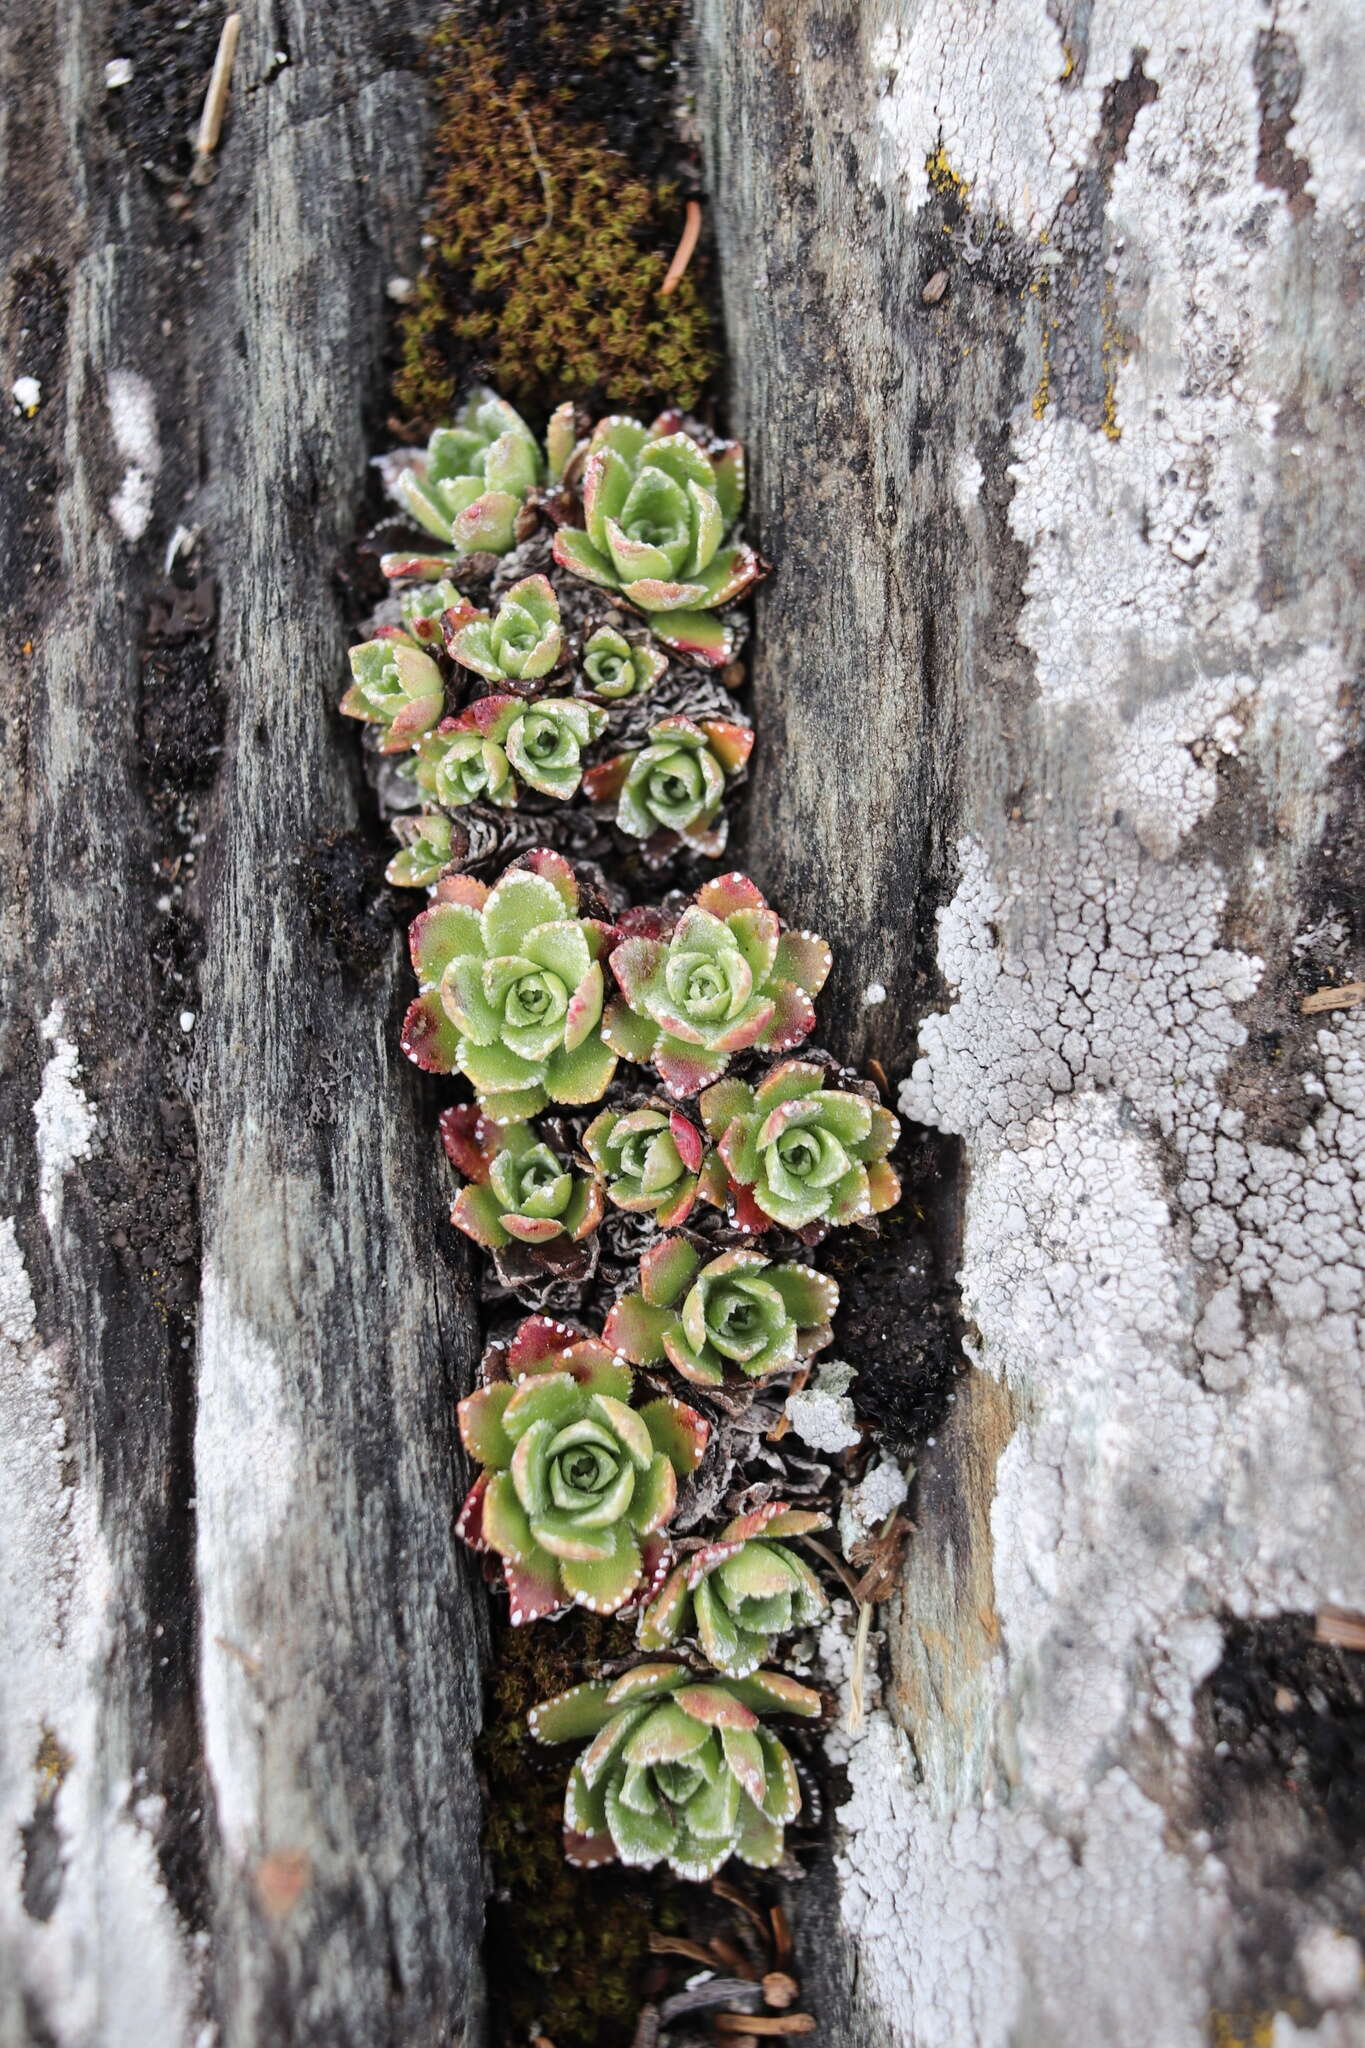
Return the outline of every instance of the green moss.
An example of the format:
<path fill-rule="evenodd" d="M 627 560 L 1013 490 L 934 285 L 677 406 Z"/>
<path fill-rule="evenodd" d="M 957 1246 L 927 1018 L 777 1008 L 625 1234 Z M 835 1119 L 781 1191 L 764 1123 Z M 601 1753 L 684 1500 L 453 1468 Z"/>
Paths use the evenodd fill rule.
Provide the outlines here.
<path fill-rule="evenodd" d="M 672 1880 L 610 1869 L 577 1871 L 564 1860 L 561 1835 L 563 1791 L 573 1750 L 541 1748 L 528 1738 L 525 1719 L 531 1705 L 578 1681 L 602 1658 L 623 1656 L 634 1648 L 630 1627 L 574 1613 L 557 1624 L 502 1632 L 487 1705 L 486 1728 L 480 1747 L 488 1816 L 486 1845 L 494 1871 L 488 1911 L 487 1956 L 494 2012 L 506 2043 L 525 2043 L 534 2024 L 560 2048 L 625 2048 L 632 2038 L 643 1997 L 650 1926 L 677 1932 L 685 1923 Z"/>
<path fill-rule="evenodd" d="M 668 400 L 694 404 L 714 369 L 712 323 L 696 258 L 674 293 L 662 298 L 659 291 L 685 220 L 684 197 L 662 170 L 673 160 L 669 74 L 678 9 L 619 6 L 588 11 L 596 32 L 586 33 L 582 0 L 545 0 L 536 8 L 516 10 L 515 33 L 495 11 L 475 27 L 465 15 L 438 32 L 432 47 L 433 91 L 440 121 L 433 149 L 437 167 L 426 230 L 432 238 L 428 267 L 400 320 L 402 362 L 394 385 L 397 406 L 416 431 L 446 419 L 463 385 L 482 374 L 519 408 L 544 413 L 564 395 L 630 409 Z"/>

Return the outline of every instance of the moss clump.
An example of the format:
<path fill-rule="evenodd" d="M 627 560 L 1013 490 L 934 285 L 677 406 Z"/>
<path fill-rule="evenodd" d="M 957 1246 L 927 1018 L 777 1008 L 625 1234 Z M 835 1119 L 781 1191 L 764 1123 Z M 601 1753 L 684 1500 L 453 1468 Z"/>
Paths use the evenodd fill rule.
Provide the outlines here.
<path fill-rule="evenodd" d="M 656 400 L 694 404 L 714 367 L 710 315 L 694 264 L 668 298 L 659 291 L 684 223 L 684 196 L 663 170 L 673 159 L 657 138 L 675 139 L 668 82 L 679 10 L 623 5 L 585 10 L 583 0 L 543 0 L 543 5 L 499 9 L 475 27 L 463 16 L 439 31 L 432 45 L 438 170 L 427 224 L 429 265 L 401 319 L 401 366 L 395 382 L 395 402 L 415 430 L 446 420 L 464 384 L 482 375 L 520 409 L 545 412 L 564 395 L 633 410 Z M 610 113 L 611 100 L 631 113 Z"/>
<path fill-rule="evenodd" d="M 563 1794 L 573 1750 L 540 1749 L 526 1734 L 529 1707 L 582 1679 L 602 1659 L 634 1652 L 631 1627 L 575 1612 L 553 1626 L 501 1631 L 480 1752 L 488 1818 L 486 1842 L 494 1870 L 488 1913 L 487 1957 L 493 2004 L 506 2043 L 524 2043 L 534 2025 L 560 2048 L 621 2048 L 631 2041 L 644 1995 L 650 1926 L 677 1932 L 685 1923 L 671 1881 L 612 1868 L 589 1872 L 575 1869 L 564 1860 L 562 1837 Z"/>

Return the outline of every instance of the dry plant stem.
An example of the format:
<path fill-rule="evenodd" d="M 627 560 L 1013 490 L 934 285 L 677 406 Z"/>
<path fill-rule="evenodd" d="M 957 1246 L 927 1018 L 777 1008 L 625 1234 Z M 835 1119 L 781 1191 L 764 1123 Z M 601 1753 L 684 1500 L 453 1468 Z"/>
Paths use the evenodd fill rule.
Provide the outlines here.
<path fill-rule="evenodd" d="M 677 1956 L 697 1962 L 706 1967 L 714 1967 L 717 1960 L 716 1954 L 703 1944 L 684 1938 L 659 1933 L 651 1929 L 648 1938 L 649 1949 L 651 1954 Z"/>
<path fill-rule="evenodd" d="M 1365 1651 L 1365 1613 L 1326 1605 L 1318 1610 L 1315 1619 L 1315 1641 L 1358 1652 Z"/>
<path fill-rule="evenodd" d="M 529 118 L 521 107 L 513 107 L 513 111 L 522 127 L 530 156 L 542 186 L 545 201 L 546 217 L 541 228 L 533 239 L 537 240 L 552 226 L 554 217 L 553 194 L 551 180 L 538 150 Z"/>
<path fill-rule="evenodd" d="M 1301 1014 L 1313 1014 L 1325 1011 L 1350 1008 L 1365 1000 L 1365 981 L 1354 981 L 1335 986 L 1323 986 L 1302 999 L 1300 1006 Z"/>
<path fill-rule="evenodd" d="M 767 1433 L 767 1441 L 778 1442 L 784 1437 L 790 1426 L 790 1419 L 784 1405 L 783 1412 L 773 1429 Z M 788 1389 L 789 1393 L 799 1392 L 807 1385 L 810 1375 L 809 1368 L 802 1368 L 793 1375 Z"/>
<path fill-rule="evenodd" d="M 221 32 L 209 85 L 206 94 L 196 140 L 196 155 L 202 159 L 211 156 L 218 146 L 229 95 L 231 79 L 242 21 L 241 13 L 234 11 L 225 18 Z"/>
<path fill-rule="evenodd" d="M 716 2031 L 725 2036 L 786 2037 L 811 2035 L 816 2031 L 816 2022 L 810 2014 L 798 2013 L 770 2016 L 718 2013 L 713 2016 L 712 2024 Z"/>
<path fill-rule="evenodd" d="M 858 1605 L 862 1605 L 859 1590 L 859 1581 L 840 1557 L 819 1539 L 807 1535 L 798 1539 L 819 1556 L 824 1563 L 839 1577 L 851 1597 Z"/>
<path fill-rule="evenodd" d="M 676 251 L 660 289 L 660 296 L 670 295 L 677 287 L 686 271 L 699 239 L 701 223 L 701 208 L 698 201 L 691 199 L 687 202 L 684 228 Z"/>
<path fill-rule="evenodd" d="M 710 1888 L 713 1894 L 739 1909 L 747 1916 L 766 1940 L 769 1930 L 765 1917 L 739 1889 L 721 1878 L 712 1879 Z"/>

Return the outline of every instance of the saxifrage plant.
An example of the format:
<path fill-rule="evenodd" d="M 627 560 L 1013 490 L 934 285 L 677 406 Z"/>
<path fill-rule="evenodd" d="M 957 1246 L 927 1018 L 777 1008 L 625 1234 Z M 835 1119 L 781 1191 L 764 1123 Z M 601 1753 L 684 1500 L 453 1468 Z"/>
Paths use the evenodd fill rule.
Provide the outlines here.
<path fill-rule="evenodd" d="M 462 598 L 442 616 L 446 650 L 453 660 L 494 683 L 512 688 L 539 683 L 560 663 L 564 645 L 559 602 L 546 576 L 537 574 L 521 579 L 507 590 L 493 615 Z"/>
<path fill-rule="evenodd" d="M 424 454 L 393 471 L 391 495 L 418 526 L 460 555 L 476 552 L 507 553 L 514 543 L 517 514 L 542 475 L 541 455 L 534 436 L 515 409 L 489 389 L 481 388 L 471 395 L 454 426 L 435 430 Z"/>
<path fill-rule="evenodd" d="M 447 897 L 419 915 L 409 932 L 410 949 L 421 992 L 406 1014 L 401 1046 L 409 1058 L 430 1072 L 462 1072 L 471 1083 L 484 1110 L 496 1123 L 524 1122 L 551 1102 L 582 1105 L 601 1099 L 614 1073 L 617 1057 L 602 1038 L 603 965 L 612 929 L 597 919 L 578 917 L 579 891 L 571 866 L 558 855 L 541 848 L 510 867 L 492 889 L 468 876 L 449 877 L 442 885 Z"/>
<path fill-rule="evenodd" d="M 753 744 L 753 730 L 728 720 L 704 719 L 699 723 L 677 714 L 662 719 L 649 729 L 648 746 L 620 754 L 588 771 L 584 788 L 595 803 L 616 802 L 615 822 L 629 836 L 646 839 L 660 832 L 671 832 L 700 854 L 715 856 L 724 849 L 725 829 L 716 826 L 728 785 L 746 766 Z"/>
<path fill-rule="evenodd" d="M 702 1131 L 678 1110 L 657 1101 L 647 1101 L 629 1110 L 604 1109 L 589 1125 L 583 1135 L 584 1150 L 604 1181 L 607 1200 L 623 1210 L 652 1215 L 661 1229 L 674 1229 L 684 1222 L 695 1204 L 708 1156 Z M 711 1176 L 723 1186 L 723 1174 Z"/>
<path fill-rule="evenodd" d="M 523 1322 L 504 1358 L 510 1377 L 479 1388 L 459 1404 L 459 1422 L 465 1449 L 482 1469 L 460 1513 L 457 1532 L 475 1548 L 496 1552 L 502 1561 L 512 1624 L 528 1623 L 573 1603 L 607 1615 L 655 1589 L 667 1551 L 657 1537 L 674 1511 L 678 1478 L 695 1469 L 707 1441 L 708 1425 L 692 1408 L 662 1395 L 632 1407 L 633 1374 L 602 1339 L 575 1333 L 543 1316 Z"/>
<path fill-rule="evenodd" d="M 899 1133 L 899 1121 L 891 1112 L 862 1094 L 825 1087 L 825 1070 L 804 1060 L 789 1060 L 776 1065 L 755 1087 L 729 1076 L 704 1091 L 698 1105 L 708 1133 L 716 1143 L 736 1198 L 738 1219 L 744 1227 L 761 1230 L 775 1223 L 794 1232 L 817 1222 L 837 1228 L 890 1208 L 899 1197 L 901 1183 L 887 1159 Z"/>
<path fill-rule="evenodd" d="M 639 1262 L 639 1290 L 624 1293 L 610 1311 L 605 1330 L 606 1341 L 639 1366 L 669 1361 L 681 1375 L 701 1386 L 719 1386 L 736 1374 L 755 1379 L 794 1365 L 832 1341 L 831 1319 L 839 1303 L 837 1282 L 804 1264 L 771 1262 L 758 1251 L 731 1249 L 703 1264 L 700 1251 L 685 1237 L 665 1237 L 649 1247 Z"/>
<path fill-rule="evenodd" d="M 439 1123 L 444 1150 L 467 1181 L 456 1197 L 450 1213 L 451 1224 L 488 1251 L 500 1251 L 512 1239 L 529 1246 L 545 1246 L 563 1238 L 579 1243 L 595 1231 L 603 1213 L 603 1189 L 594 1175 L 576 1172 L 562 1161 L 530 1124 L 496 1125 L 477 1106 L 459 1105 L 444 1110 Z"/>
<path fill-rule="evenodd" d="M 719 443 L 709 453 L 683 429 L 681 415 L 667 412 L 649 426 L 618 414 L 600 421 L 590 440 L 582 481 L 584 528 L 561 527 L 554 540 L 555 561 L 578 577 L 613 590 L 649 618 L 651 629 L 665 644 L 701 662 L 720 666 L 731 658 L 732 642 L 726 628 L 710 613 L 741 596 L 762 573 L 762 563 L 749 546 L 725 542 L 743 507 L 744 456 L 738 442 Z"/>
<path fill-rule="evenodd" d="M 586 1866 L 615 1860 L 649 1869 L 664 1861 L 678 1876 L 698 1882 L 712 1877 L 732 1855 L 758 1868 L 771 1868 L 783 1854 L 785 1826 L 801 1809 L 800 1787 L 790 1753 L 761 1717 L 778 1712 L 813 1718 L 821 1713 L 820 1695 L 781 1672 L 762 1671 L 727 1681 L 701 1678 L 685 1665 L 665 1662 L 641 1664 L 615 1680 L 587 1682 L 531 1709 L 530 1732 L 542 1744 L 588 1740 L 571 1773 L 565 1799 L 565 1850 L 570 1862 Z"/>
<path fill-rule="evenodd" d="M 779 1637 L 817 1620 L 829 1605 L 823 1588 L 807 1562 L 780 1538 L 809 1534 L 828 1526 L 829 1517 L 817 1511 L 794 1509 L 777 1500 L 729 1522 L 714 1541 L 706 1543 L 677 1563 L 636 1623 L 638 1644 L 646 1651 L 668 1650 L 686 1635 L 694 1635 L 709 1662 L 729 1677 L 744 1678 L 772 1655 Z"/>
<path fill-rule="evenodd" d="M 832 966 L 829 946 L 815 934 L 787 930 L 750 879 L 734 872 L 705 883 L 667 940 L 631 935 L 613 949 L 610 965 L 620 992 L 608 1006 L 604 1038 L 623 1057 L 653 1066 L 670 1094 L 681 1100 L 721 1077 L 733 1054 L 751 1047 L 764 1051 L 788 1051 L 808 1037 L 814 1023 L 814 1001 Z"/>
<path fill-rule="evenodd" d="M 644 695 L 658 682 L 668 667 L 667 658 L 655 648 L 632 641 L 614 627 L 602 626 L 595 630 L 583 644 L 582 661 L 585 686 L 592 695 L 606 702 L 618 702 Z"/>
<path fill-rule="evenodd" d="M 443 716 L 446 686 L 436 661 L 400 628 L 380 628 L 371 640 L 348 650 L 353 682 L 339 703 L 343 714 L 384 730 L 379 749 L 385 753 L 405 752 Z"/>

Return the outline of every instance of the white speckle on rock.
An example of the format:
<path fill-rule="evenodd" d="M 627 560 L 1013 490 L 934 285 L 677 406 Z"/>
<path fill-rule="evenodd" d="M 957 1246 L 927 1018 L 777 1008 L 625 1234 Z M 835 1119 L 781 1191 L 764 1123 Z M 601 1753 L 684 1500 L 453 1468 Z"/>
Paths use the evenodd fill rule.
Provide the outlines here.
<path fill-rule="evenodd" d="M 886 1003 L 888 993 L 886 987 L 878 981 L 868 983 L 864 991 L 862 1000 L 865 1007 L 875 1007 Z"/>
<path fill-rule="evenodd" d="M 846 1491 L 842 1500 L 839 1519 L 840 1543 L 846 1556 L 856 1545 L 878 1530 L 890 1514 L 907 1500 L 913 1467 L 906 1470 L 892 1458 L 884 1455 L 856 1485 Z"/>
<path fill-rule="evenodd" d="M 36 413 L 41 402 L 42 389 L 40 380 L 35 376 L 24 374 L 15 378 L 11 388 L 16 411 L 30 417 Z"/>
<path fill-rule="evenodd" d="M 117 450 L 127 466 L 110 504 L 110 512 L 124 538 L 133 543 L 142 538 L 151 520 L 156 479 L 162 462 L 154 392 L 147 378 L 130 369 L 117 369 L 108 374 L 107 399 L 111 429 Z"/>
<path fill-rule="evenodd" d="M 198 1476 L 197 1574 L 201 1592 L 201 1683 L 205 1759 L 214 1789 L 219 1828 L 227 1853 L 242 1859 L 263 1848 L 260 1749 L 261 1702 L 255 1670 L 259 1616 L 254 1604 L 261 1579 L 279 1573 L 278 1547 L 295 1511 L 302 1448 L 283 1382 L 284 1364 L 278 1353 L 232 1305 L 227 1284 L 210 1264 L 203 1274 L 198 1349 L 199 1371 L 195 1436 L 195 1469 Z"/>
<path fill-rule="evenodd" d="M 133 80 L 134 68 L 131 60 L 125 57 L 116 57 L 106 62 L 104 75 L 106 90 L 117 90 L 126 86 Z"/>
<path fill-rule="evenodd" d="M 1301 1938 L 1296 1947 L 1296 1956 L 1309 1996 L 1317 2005 L 1330 2008 L 1350 2004 L 1360 1992 L 1365 1972 L 1360 1945 L 1353 1938 L 1326 1925 L 1319 1925 Z"/>
<path fill-rule="evenodd" d="M 386 285 L 386 293 L 390 300 L 400 304 L 406 303 L 412 297 L 415 287 L 412 279 L 403 275 L 396 275 L 389 278 Z"/>
<path fill-rule="evenodd" d="M 183 1033 L 190 1033 L 195 1027 L 196 1021 L 196 1015 L 193 1011 L 186 1009 L 179 1014 L 179 1027 Z"/>
<path fill-rule="evenodd" d="M 813 1385 L 788 1395 L 784 1408 L 792 1430 L 814 1449 L 833 1456 L 861 1441 L 861 1433 L 854 1418 L 853 1403 L 847 1392 L 857 1372 L 852 1365 L 836 1360 L 821 1363 Z"/>
<path fill-rule="evenodd" d="M 79 1085 L 81 1069 L 77 1047 L 62 1034 L 63 1010 L 55 1002 L 41 1025 L 41 1035 L 53 1048 L 44 1064 L 40 1093 L 33 1107 L 39 1175 L 39 1207 L 49 1233 L 56 1232 L 61 1214 L 63 1186 L 66 1174 L 77 1161 L 91 1157 L 96 1126 L 95 1113 Z"/>
<path fill-rule="evenodd" d="M 104 1677 L 127 1652 L 117 1588 L 127 1567 L 110 1555 L 119 1533 L 104 1527 L 91 1447 L 66 1425 L 65 1345 L 47 1344 L 39 1337 L 34 1299 L 12 1218 L 0 1219 L 0 1491 L 5 1503 L 5 1569 L 0 1575 L 0 1638 L 6 1647 L 0 1681 L 4 1734 L 0 1750 L 0 1835 L 17 1848 L 0 1870 L 0 1944 L 6 1955 L 5 2003 L 23 2002 L 43 2038 L 66 2044 L 186 2040 L 192 2024 L 199 1964 L 162 1884 L 154 1841 L 131 1808 L 129 1733 L 117 1691 L 106 1701 Z M 17 1846 L 46 1796 L 60 1846 L 60 1878 L 41 1917 L 33 1914 Z M 63 1760 L 55 1787 L 51 1773 L 55 1756 Z"/>

